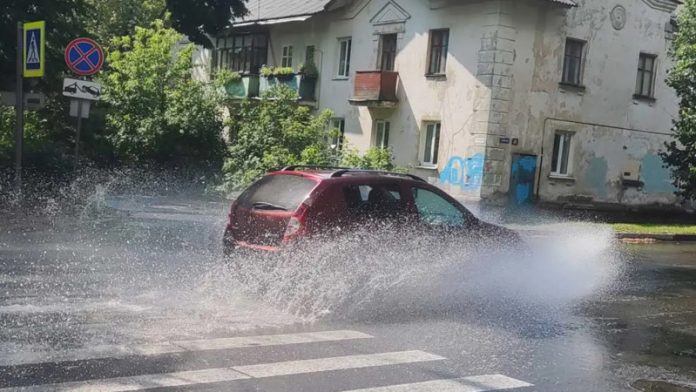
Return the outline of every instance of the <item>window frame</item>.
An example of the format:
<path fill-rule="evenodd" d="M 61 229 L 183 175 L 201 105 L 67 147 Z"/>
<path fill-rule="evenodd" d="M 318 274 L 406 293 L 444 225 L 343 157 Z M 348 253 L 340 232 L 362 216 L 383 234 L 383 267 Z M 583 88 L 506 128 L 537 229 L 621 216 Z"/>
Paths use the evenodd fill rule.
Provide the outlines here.
<path fill-rule="evenodd" d="M 441 121 L 427 121 L 423 123 L 423 127 L 421 133 L 420 163 L 421 167 L 436 168 L 438 165 L 439 159 L 438 159 L 442 125 Z M 426 150 L 428 146 L 428 133 L 430 127 L 433 127 L 433 131 L 432 140 L 430 142 L 430 160 L 426 161 Z"/>
<path fill-rule="evenodd" d="M 293 46 L 291 45 L 286 45 L 282 47 L 281 56 L 281 67 L 292 67 L 293 59 Z"/>
<path fill-rule="evenodd" d="M 658 55 L 645 52 L 640 52 L 639 57 L 636 79 L 636 83 L 634 95 L 634 98 L 655 100 L 655 96 L 656 78 L 658 62 Z M 644 82 L 645 82 L 645 73 L 650 73 L 649 86 L 648 94 L 644 94 L 645 88 Z M 643 60 L 648 60 L 649 58 L 652 62 L 652 67 L 650 71 L 645 68 L 646 64 Z"/>
<path fill-rule="evenodd" d="M 352 47 L 352 37 L 341 37 L 337 39 L 338 43 L 337 48 L 337 56 L 336 79 L 348 79 L 350 76 L 350 66 Z M 344 43 L 346 43 L 344 51 Z"/>
<path fill-rule="evenodd" d="M 449 51 L 449 47 L 450 29 L 448 28 L 429 29 L 428 48 L 428 53 L 426 65 L 426 76 L 441 76 L 446 75 L 447 63 L 447 59 Z M 440 45 L 435 46 L 434 41 L 436 34 L 442 34 L 445 33 L 446 37 Z M 434 69 L 433 62 L 434 56 L 436 53 L 436 49 L 439 49 L 439 60 L 437 64 L 437 70 Z"/>
<path fill-rule="evenodd" d="M 388 33 L 386 34 L 380 34 L 379 41 L 379 57 L 377 67 L 379 70 L 386 71 L 394 71 L 396 58 L 398 51 L 398 33 Z M 393 48 L 387 48 L 385 45 L 385 37 L 393 37 Z M 385 67 L 385 61 L 389 60 L 389 67 Z M 385 51 L 385 49 L 390 49 L 389 51 Z"/>
<path fill-rule="evenodd" d="M 552 150 L 550 176 L 555 177 L 572 177 L 573 173 L 573 160 L 574 154 L 573 149 L 575 132 L 560 130 L 556 130 L 554 133 L 554 138 Z M 565 174 L 562 170 L 564 157 L 566 157 L 565 163 L 566 167 Z M 561 136 L 559 140 L 558 149 L 556 147 L 556 139 Z"/>
<path fill-rule="evenodd" d="M 315 64 L 316 49 L 316 45 L 306 45 L 305 48 L 305 64 Z"/>
<path fill-rule="evenodd" d="M 584 77 L 586 53 L 587 41 L 567 36 L 564 51 L 564 57 L 561 75 L 561 84 L 578 87 L 582 86 Z M 568 75 L 570 66 L 569 57 L 572 57 L 577 63 L 577 80 L 571 80 Z M 579 57 L 569 52 L 570 44 L 576 44 L 580 46 L 579 51 Z"/>
<path fill-rule="evenodd" d="M 333 149 L 337 150 L 341 150 L 343 146 L 343 139 L 345 136 L 345 117 L 334 117 L 330 119 L 330 130 L 338 129 L 340 133 L 336 136 L 332 135 L 329 135 L 330 139 L 330 145 Z M 337 122 L 340 125 L 336 126 Z"/>
<path fill-rule="evenodd" d="M 238 72 L 243 75 L 254 75 L 258 74 L 261 67 L 268 62 L 269 36 L 267 32 L 247 32 L 216 38 L 215 43 L 215 47 L 212 52 L 211 60 L 213 72 L 222 69 L 227 69 Z M 258 38 L 263 38 L 264 45 L 258 45 Z M 241 42 L 241 46 L 237 45 Z"/>
<path fill-rule="evenodd" d="M 390 130 L 391 126 L 390 121 L 386 120 L 375 120 L 375 132 L 374 145 L 375 147 L 385 149 L 389 147 L 389 142 Z M 382 127 L 382 134 L 380 137 L 380 124 Z"/>

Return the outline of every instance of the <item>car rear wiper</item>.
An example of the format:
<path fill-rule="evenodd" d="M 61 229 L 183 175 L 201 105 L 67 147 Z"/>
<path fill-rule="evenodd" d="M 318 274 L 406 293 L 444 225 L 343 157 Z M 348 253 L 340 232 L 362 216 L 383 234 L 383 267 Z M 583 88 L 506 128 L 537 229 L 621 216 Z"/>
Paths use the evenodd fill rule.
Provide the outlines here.
<path fill-rule="evenodd" d="M 285 207 L 270 203 L 266 202 L 255 202 L 251 205 L 256 209 L 273 210 L 281 210 L 286 211 L 289 210 Z"/>

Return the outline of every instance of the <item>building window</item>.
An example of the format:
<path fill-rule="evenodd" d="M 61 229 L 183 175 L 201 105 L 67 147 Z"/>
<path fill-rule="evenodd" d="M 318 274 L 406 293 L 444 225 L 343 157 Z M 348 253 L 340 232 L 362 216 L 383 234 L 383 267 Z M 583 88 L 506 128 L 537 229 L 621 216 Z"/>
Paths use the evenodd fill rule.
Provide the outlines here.
<path fill-rule="evenodd" d="M 380 36 L 380 45 L 381 49 L 380 54 L 380 69 L 386 71 L 394 71 L 396 53 L 397 51 L 397 34 L 384 34 Z"/>
<path fill-rule="evenodd" d="M 436 166 L 438 162 L 439 142 L 440 138 L 441 125 L 439 122 L 425 123 L 425 131 L 422 137 L 422 144 L 423 148 L 422 153 L 422 160 L 421 164 L 424 166 Z"/>
<path fill-rule="evenodd" d="M 305 55 L 305 64 L 315 64 L 315 46 L 313 45 L 308 45 L 306 46 Z"/>
<path fill-rule="evenodd" d="M 293 46 L 289 45 L 290 46 L 283 46 L 282 50 L 281 65 L 283 67 L 292 67 Z"/>
<path fill-rule="evenodd" d="M 343 140 L 345 133 L 345 118 L 332 118 L 330 123 L 331 125 L 330 134 L 330 138 L 331 148 L 338 150 L 342 149 Z"/>
<path fill-rule="evenodd" d="M 350 69 L 351 46 L 352 42 L 351 38 L 342 38 L 338 40 L 339 44 L 339 48 L 338 65 L 337 76 L 343 78 L 349 77 Z"/>
<path fill-rule="evenodd" d="M 257 74 L 262 65 L 267 63 L 267 36 L 264 34 L 240 34 L 216 39 L 216 48 L 213 52 L 213 67 L 215 70 L 226 69 L 248 74 Z"/>
<path fill-rule="evenodd" d="M 561 131 L 557 131 L 554 138 L 554 143 L 552 159 L 551 174 L 558 176 L 569 176 L 571 173 L 571 161 L 570 156 L 572 151 L 571 148 L 572 138 L 573 134 L 568 132 Z"/>
<path fill-rule="evenodd" d="M 652 98 L 654 97 L 654 93 L 655 73 L 657 56 L 649 54 L 641 53 L 639 59 L 636 87 L 635 95 L 639 97 Z"/>
<path fill-rule="evenodd" d="M 583 60 L 585 41 L 569 38 L 566 41 L 564 63 L 563 68 L 562 83 L 578 86 L 581 85 L 583 68 Z"/>
<path fill-rule="evenodd" d="M 428 59 L 428 68 L 427 75 L 436 75 L 445 74 L 446 68 L 446 62 L 448 49 L 449 29 L 430 30 L 429 52 Z"/>
<path fill-rule="evenodd" d="M 390 127 L 390 122 L 381 120 L 376 122 L 376 131 L 375 146 L 379 148 L 386 148 L 388 147 Z"/>

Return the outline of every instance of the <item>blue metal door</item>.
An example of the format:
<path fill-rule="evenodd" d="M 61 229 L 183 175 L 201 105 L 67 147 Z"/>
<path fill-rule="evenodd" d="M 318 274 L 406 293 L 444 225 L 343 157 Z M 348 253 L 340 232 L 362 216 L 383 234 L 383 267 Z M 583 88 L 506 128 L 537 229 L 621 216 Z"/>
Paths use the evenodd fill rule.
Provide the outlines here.
<path fill-rule="evenodd" d="M 534 155 L 513 154 L 512 159 L 512 168 L 511 173 L 510 188 L 509 192 L 512 203 L 516 205 L 521 205 L 531 203 L 533 199 L 537 161 L 537 157 Z"/>

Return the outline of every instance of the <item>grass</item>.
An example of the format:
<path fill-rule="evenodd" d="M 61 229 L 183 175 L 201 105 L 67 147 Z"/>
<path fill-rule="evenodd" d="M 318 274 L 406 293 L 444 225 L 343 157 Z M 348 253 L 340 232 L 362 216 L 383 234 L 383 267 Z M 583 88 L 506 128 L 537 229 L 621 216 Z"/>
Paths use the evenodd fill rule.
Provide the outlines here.
<path fill-rule="evenodd" d="M 696 235 L 696 225 L 682 224 L 648 224 L 616 223 L 610 225 L 616 232 L 621 233 L 659 234 L 683 234 Z"/>

